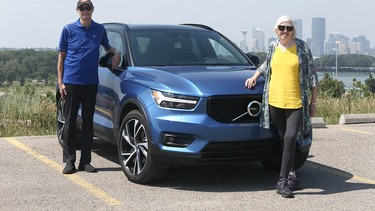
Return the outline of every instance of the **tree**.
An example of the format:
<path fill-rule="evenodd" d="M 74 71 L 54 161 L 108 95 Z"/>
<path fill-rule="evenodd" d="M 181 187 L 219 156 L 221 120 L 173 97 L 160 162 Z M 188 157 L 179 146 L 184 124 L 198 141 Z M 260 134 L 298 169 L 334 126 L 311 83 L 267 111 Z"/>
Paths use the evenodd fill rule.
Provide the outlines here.
<path fill-rule="evenodd" d="M 324 76 L 324 77 L 320 82 L 318 88 L 318 94 L 324 97 L 339 98 L 345 93 L 345 86 L 343 82 L 336 79 L 333 79 L 327 72 Z"/>
<path fill-rule="evenodd" d="M 373 78 L 371 72 L 369 75 L 369 78 L 365 80 L 365 83 L 366 85 L 372 93 L 375 93 L 375 79 Z"/>
<path fill-rule="evenodd" d="M 21 80 L 21 84 L 28 79 L 42 79 L 46 80 L 50 78 L 52 73 L 55 78 L 56 78 L 57 73 L 56 69 L 58 53 L 56 50 L 51 49 L 38 51 L 33 49 L 22 49 L 18 50 L 12 50 L 0 51 L 0 84 L 7 81 L 10 85 L 14 80 Z"/>
<path fill-rule="evenodd" d="M 348 94 L 353 97 L 351 98 L 356 97 L 366 97 L 370 95 L 371 93 L 368 86 L 364 84 L 362 84 L 362 82 L 357 80 L 356 78 L 353 78 L 353 82 L 351 87 L 349 88 L 348 93 Z"/>
<path fill-rule="evenodd" d="M 5 77 L 4 77 L 9 84 L 12 84 L 14 80 L 15 81 L 16 81 L 18 72 L 22 72 L 22 66 L 15 60 L 10 60 L 4 65 L 4 69 L 5 71 L 3 73 Z"/>
<path fill-rule="evenodd" d="M 372 67 L 375 61 L 375 58 L 371 56 L 358 54 L 346 54 L 348 55 L 340 54 L 342 55 L 338 55 L 338 59 L 337 59 L 339 68 L 340 67 Z M 336 65 L 336 56 L 334 55 L 323 55 L 319 58 L 314 60 L 314 62 L 315 66 L 320 67 L 332 67 Z"/>
<path fill-rule="evenodd" d="M 260 64 L 261 64 L 266 60 L 267 54 L 267 53 L 262 52 L 258 52 L 257 54 L 260 60 Z"/>

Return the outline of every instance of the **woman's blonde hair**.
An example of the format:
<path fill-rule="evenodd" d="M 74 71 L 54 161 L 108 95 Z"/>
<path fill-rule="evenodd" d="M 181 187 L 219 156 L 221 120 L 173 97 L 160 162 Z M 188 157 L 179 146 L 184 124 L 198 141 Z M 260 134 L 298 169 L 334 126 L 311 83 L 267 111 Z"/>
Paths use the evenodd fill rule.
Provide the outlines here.
<path fill-rule="evenodd" d="M 279 17 L 276 22 L 273 29 L 275 34 L 278 35 L 278 27 L 281 23 L 286 22 L 290 23 L 291 26 L 295 27 L 294 20 L 290 17 L 286 15 L 282 15 L 284 16 Z M 296 34 L 296 29 L 294 29 L 293 32 L 292 37 L 295 38 L 297 33 Z"/>

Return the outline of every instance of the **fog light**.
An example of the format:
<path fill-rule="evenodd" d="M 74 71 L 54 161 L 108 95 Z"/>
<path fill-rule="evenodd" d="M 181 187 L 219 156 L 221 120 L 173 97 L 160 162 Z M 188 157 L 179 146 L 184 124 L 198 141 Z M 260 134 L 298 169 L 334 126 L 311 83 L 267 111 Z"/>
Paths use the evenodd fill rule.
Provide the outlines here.
<path fill-rule="evenodd" d="M 162 140 L 162 144 L 166 146 L 179 147 L 186 147 L 194 141 L 195 139 L 194 137 L 190 135 L 178 134 L 164 134 Z"/>

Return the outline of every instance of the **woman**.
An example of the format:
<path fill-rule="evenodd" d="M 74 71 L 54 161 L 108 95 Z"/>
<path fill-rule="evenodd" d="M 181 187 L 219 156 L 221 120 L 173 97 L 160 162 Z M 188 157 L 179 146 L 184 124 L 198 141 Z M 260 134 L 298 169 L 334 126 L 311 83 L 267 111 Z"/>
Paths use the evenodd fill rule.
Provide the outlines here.
<path fill-rule="evenodd" d="M 313 68 L 313 60 L 310 49 L 305 42 L 295 37 L 296 33 L 294 26 L 294 22 L 289 16 L 282 16 L 275 22 L 274 31 L 278 38 L 270 44 L 266 60 L 251 78 L 248 78 L 245 82 L 246 88 L 251 88 L 256 85 L 256 81 L 261 75 L 265 78 L 265 82 L 263 94 L 262 114 L 260 120 L 261 127 L 266 128 L 270 128 L 270 120 L 275 126 L 281 139 L 282 153 L 282 161 L 280 173 L 280 177 L 277 183 L 276 192 L 284 197 L 289 198 L 293 197 L 292 191 L 299 189 L 299 181 L 295 174 L 294 160 L 297 135 L 299 130 L 308 133 L 311 125 L 310 116 L 314 116 L 316 111 L 316 102 L 318 78 L 316 73 Z M 309 91 L 311 91 L 311 98 L 309 101 Z"/>

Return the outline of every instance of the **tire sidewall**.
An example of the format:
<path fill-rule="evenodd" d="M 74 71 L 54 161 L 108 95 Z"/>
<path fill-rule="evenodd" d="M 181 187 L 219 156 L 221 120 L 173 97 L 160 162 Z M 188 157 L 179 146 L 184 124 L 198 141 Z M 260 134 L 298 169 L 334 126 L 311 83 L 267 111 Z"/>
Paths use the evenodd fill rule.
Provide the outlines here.
<path fill-rule="evenodd" d="M 123 158 L 121 154 L 122 149 L 121 144 L 122 146 L 122 133 L 124 129 L 127 122 L 132 119 L 137 119 L 144 127 L 145 128 L 148 145 L 150 144 L 150 132 L 148 123 L 146 121 L 144 116 L 137 110 L 133 110 L 126 115 L 121 124 L 118 136 L 118 158 L 122 169 L 124 173 L 130 181 L 137 183 L 143 183 L 143 182 L 146 178 L 148 176 L 148 172 L 152 170 L 153 166 L 152 164 L 151 155 L 150 151 L 148 151 L 146 164 L 145 164 L 144 168 L 140 174 L 136 175 L 134 175 L 126 169 L 123 162 Z"/>

